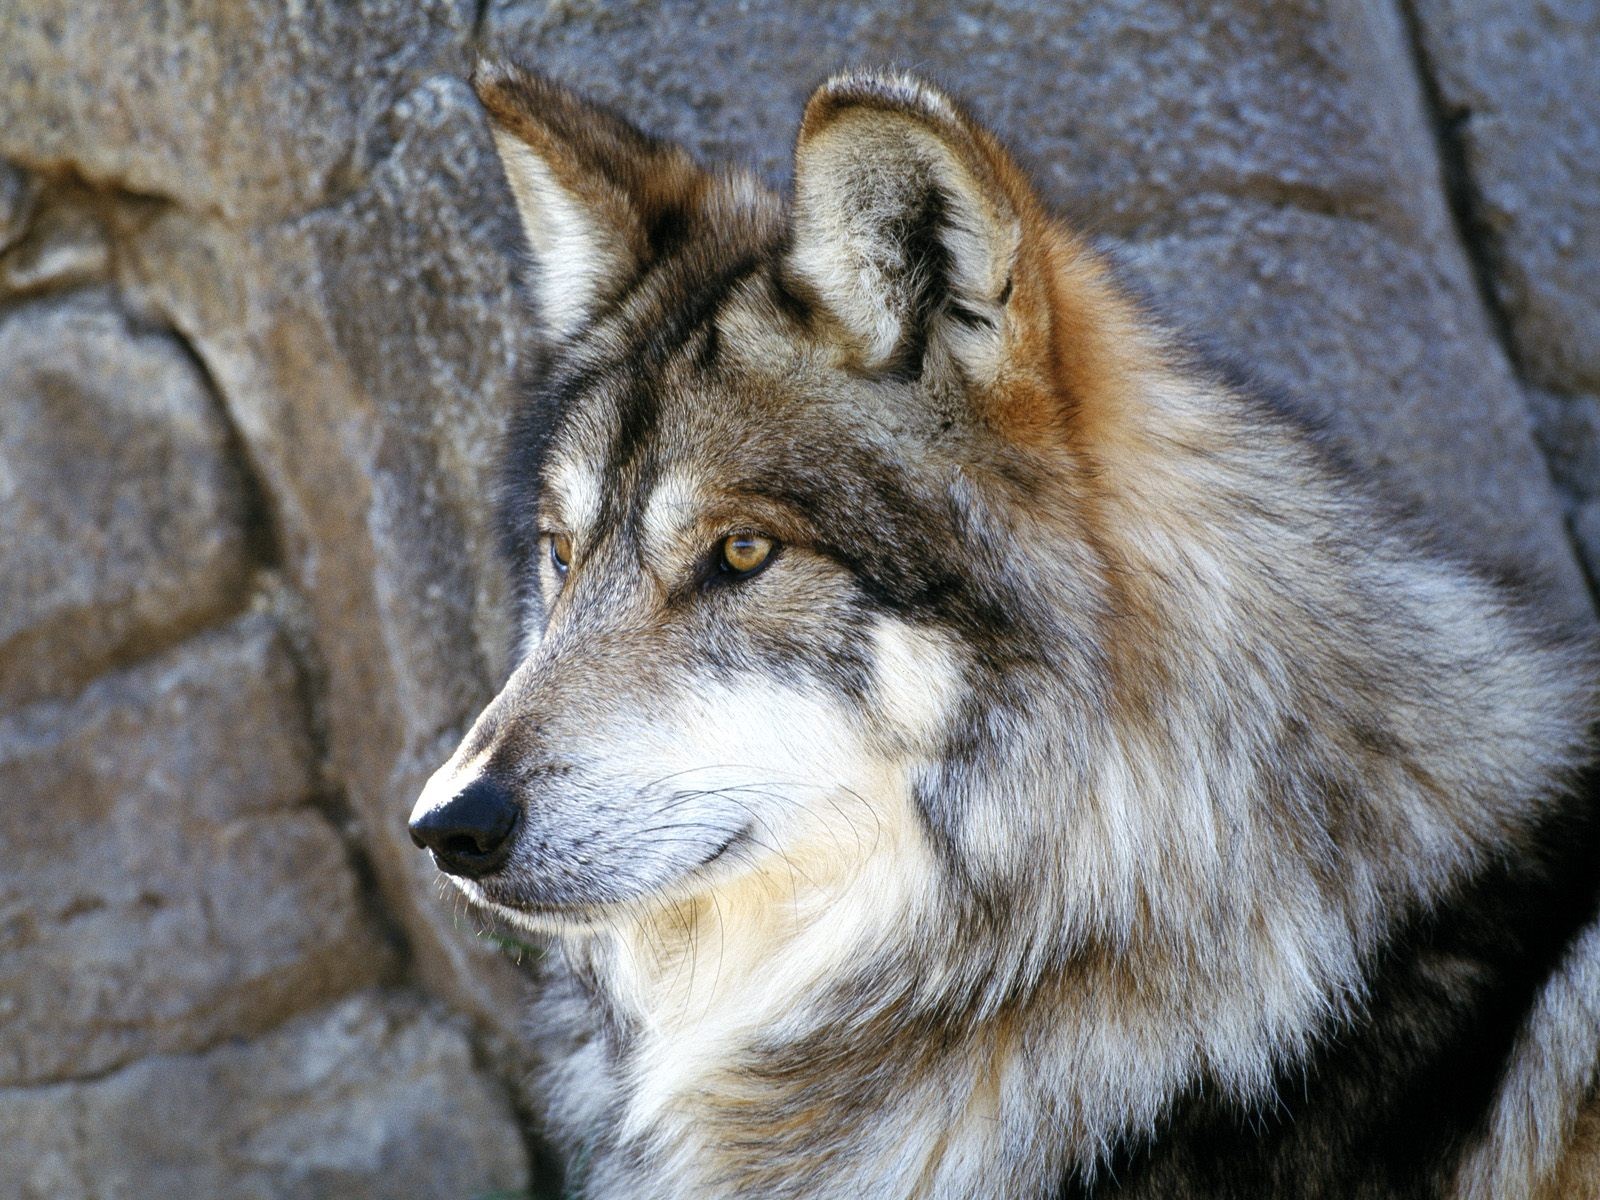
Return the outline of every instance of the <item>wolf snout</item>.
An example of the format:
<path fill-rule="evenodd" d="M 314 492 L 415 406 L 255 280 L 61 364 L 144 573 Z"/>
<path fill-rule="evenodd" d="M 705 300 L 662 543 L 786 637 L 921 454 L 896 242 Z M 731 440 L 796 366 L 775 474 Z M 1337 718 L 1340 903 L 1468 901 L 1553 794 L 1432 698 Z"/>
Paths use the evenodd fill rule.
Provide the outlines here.
<path fill-rule="evenodd" d="M 411 837 L 416 846 L 430 851 L 438 867 L 449 874 L 475 880 L 499 870 L 509 856 L 521 810 L 507 788 L 484 775 L 469 784 L 448 801 L 412 818 L 408 825 Z"/>

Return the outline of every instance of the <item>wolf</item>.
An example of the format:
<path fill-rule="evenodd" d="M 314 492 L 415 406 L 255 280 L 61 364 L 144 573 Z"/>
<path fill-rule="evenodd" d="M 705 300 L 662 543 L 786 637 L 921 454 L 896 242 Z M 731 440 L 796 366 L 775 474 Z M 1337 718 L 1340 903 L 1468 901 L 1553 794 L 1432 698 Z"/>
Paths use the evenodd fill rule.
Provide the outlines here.
<path fill-rule="evenodd" d="M 842 74 L 814 92 L 800 122 L 788 198 L 735 169 L 711 168 L 534 72 L 489 61 L 474 76 L 526 237 L 540 356 L 509 436 L 502 513 L 521 641 L 510 677 L 415 803 L 411 834 L 474 905 L 553 939 L 551 978 L 534 1016 L 548 1131 L 570 1156 L 569 1186 L 589 1198 L 1567 1197 L 1600 1195 L 1600 932 L 1592 758 L 1600 673 L 1588 633 L 1557 626 L 1524 591 L 1440 548 L 1303 408 L 1212 365 L 1137 299 L 1084 237 L 1052 218 L 998 139 L 937 88 L 897 72 Z"/>

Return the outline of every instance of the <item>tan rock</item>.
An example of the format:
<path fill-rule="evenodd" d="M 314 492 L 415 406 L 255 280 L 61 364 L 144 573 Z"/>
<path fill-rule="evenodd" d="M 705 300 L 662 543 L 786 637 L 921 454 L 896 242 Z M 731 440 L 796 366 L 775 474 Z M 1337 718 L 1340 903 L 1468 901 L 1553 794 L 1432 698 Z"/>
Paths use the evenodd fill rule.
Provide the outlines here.
<path fill-rule="evenodd" d="M 105 229 L 93 214 L 80 207 L 68 205 L 49 208 L 40 214 L 24 239 L 0 258 L 0 292 L 24 293 L 54 287 L 66 287 L 104 279 L 110 264 L 110 246 Z"/>
<path fill-rule="evenodd" d="M 504 574 L 494 547 L 492 481 L 499 469 L 499 435 L 512 404 L 517 308 L 511 282 L 515 233 L 510 203 L 477 102 L 459 79 L 424 81 L 396 111 L 402 135 L 367 185 L 340 203 L 274 228 L 247 232 L 176 210 L 128 237 L 124 284 L 139 305 L 185 332 L 219 384 L 272 500 L 291 581 L 304 592 L 328 688 L 324 705 L 334 774 L 350 799 L 385 902 L 405 929 L 420 978 L 514 1041 L 526 1006 L 521 980 L 492 945 L 476 935 L 481 923 L 439 892 L 436 869 L 410 842 L 404 823 L 421 785 L 489 697 L 506 667 L 509 636 Z"/>
<path fill-rule="evenodd" d="M 68 0 L 33 0 L 0 6 L 0 156 L 46 171 L 69 167 L 94 183 L 175 199 L 186 207 L 239 221 L 303 210 L 352 190 L 383 149 L 385 121 L 393 106 L 422 76 L 442 68 L 464 70 L 471 5 L 459 0 L 366 0 L 334 4 L 284 4 L 276 0 L 184 0 L 168 5 L 83 6 Z"/>
<path fill-rule="evenodd" d="M 259 1032 L 294 1012 L 380 977 L 387 965 L 388 949 L 365 918 L 354 875 L 336 829 L 306 803 L 314 784 L 312 758 L 295 672 L 268 617 L 251 616 L 125 672 L 104 677 L 71 702 L 44 701 L 0 719 L 0 845 L 27 850 L 0 857 L 0 1084 L 23 1084 L 98 1073 L 151 1052 L 199 1049 L 228 1036 Z"/>
<path fill-rule="evenodd" d="M 0 318 L 0 504 L 6 535 L 0 542 L 0 709 L 44 695 L 60 695 L 80 685 L 110 660 L 181 635 L 241 602 L 247 568 L 241 481 L 228 452 L 228 432 L 201 373 L 175 338 L 135 329 L 103 300 L 92 295 L 25 307 Z"/>

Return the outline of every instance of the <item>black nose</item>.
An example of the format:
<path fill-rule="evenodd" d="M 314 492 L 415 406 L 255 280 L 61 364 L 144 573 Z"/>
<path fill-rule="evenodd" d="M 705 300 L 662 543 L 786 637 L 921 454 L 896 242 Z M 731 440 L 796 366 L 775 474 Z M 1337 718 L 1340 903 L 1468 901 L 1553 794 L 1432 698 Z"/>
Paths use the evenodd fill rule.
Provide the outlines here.
<path fill-rule="evenodd" d="M 430 851 L 440 869 L 450 874 L 475 879 L 492 873 L 501 867 L 509 855 L 513 840 L 512 835 L 520 810 L 507 789 L 488 777 L 479 777 L 447 803 L 429 811 L 408 825 L 414 844 Z"/>

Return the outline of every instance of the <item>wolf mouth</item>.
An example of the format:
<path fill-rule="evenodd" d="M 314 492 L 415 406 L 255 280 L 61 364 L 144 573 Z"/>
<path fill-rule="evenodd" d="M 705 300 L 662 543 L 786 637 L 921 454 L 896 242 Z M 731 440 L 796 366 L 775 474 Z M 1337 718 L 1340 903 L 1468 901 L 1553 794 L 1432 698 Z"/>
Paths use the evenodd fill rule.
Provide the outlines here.
<path fill-rule="evenodd" d="M 529 916 L 578 920 L 592 918 L 616 906 L 634 900 L 647 900 L 649 895 L 633 897 L 615 897 L 586 901 L 560 901 L 533 899 L 495 885 L 492 879 L 471 881 L 470 898 L 486 905 Z M 731 852 L 753 842 L 752 830 L 747 826 L 738 829 L 696 864 L 676 874 L 667 882 L 653 891 L 660 892 L 693 878 L 723 859 Z"/>

